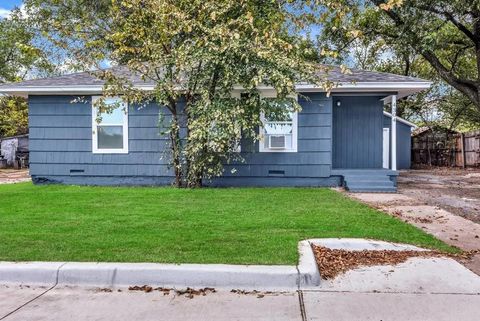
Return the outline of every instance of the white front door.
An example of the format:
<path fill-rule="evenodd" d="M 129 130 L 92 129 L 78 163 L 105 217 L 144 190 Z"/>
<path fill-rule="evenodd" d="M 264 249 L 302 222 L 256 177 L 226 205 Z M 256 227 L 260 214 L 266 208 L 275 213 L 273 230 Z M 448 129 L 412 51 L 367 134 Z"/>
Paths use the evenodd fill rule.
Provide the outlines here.
<path fill-rule="evenodd" d="M 390 143 L 390 129 L 388 128 L 383 128 L 383 168 L 389 169 Z"/>

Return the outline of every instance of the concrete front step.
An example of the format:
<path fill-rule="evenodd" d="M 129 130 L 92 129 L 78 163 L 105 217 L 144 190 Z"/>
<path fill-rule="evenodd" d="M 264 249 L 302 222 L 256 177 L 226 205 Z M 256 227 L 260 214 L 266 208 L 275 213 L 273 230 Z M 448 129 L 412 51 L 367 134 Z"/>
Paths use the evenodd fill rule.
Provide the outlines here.
<path fill-rule="evenodd" d="M 392 186 L 388 186 L 368 185 L 349 185 L 347 186 L 346 186 L 348 190 L 353 192 L 356 191 L 371 191 L 388 192 L 390 191 L 395 192 L 396 190 L 395 186 L 391 185 Z"/>
<path fill-rule="evenodd" d="M 392 192 L 392 193 L 397 191 L 397 189 L 393 184 L 391 181 L 390 184 L 386 183 L 378 184 L 364 184 L 348 183 L 348 181 L 345 185 L 346 189 L 350 191 L 351 192 Z"/>
<path fill-rule="evenodd" d="M 392 181 L 388 180 L 380 180 L 376 181 L 368 180 L 346 180 L 348 179 L 344 180 L 348 183 L 348 186 L 353 187 L 355 184 L 355 186 L 359 185 L 368 187 L 372 186 L 385 187 L 390 187 L 390 186 L 394 187 L 394 183 Z"/>
<path fill-rule="evenodd" d="M 386 173 L 380 173 L 376 172 L 378 173 L 364 174 L 364 173 L 356 175 L 344 175 L 344 184 L 347 190 L 354 192 L 396 192 L 397 190 L 394 184 Z"/>
<path fill-rule="evenodd" d="M 344 179 L 345 181 L 356 182 L 369 183 L 392 182 L 388 176 L 356 176 L 358 177 L 345 176 Z"/>
<path fill-rule="evenodd" d="M 355 193 L 396 193 L 397 191 L 398 190 L 394 187 L 351 187 L 346 189 L 348 189 L 348 191 Z"/>
<path fill-rule="evenodd" d="M 332 175 L 351 176 L 398 176 L 398 172 L 396 171 L 389 170 L 385 169 L 332 169 Z"/>

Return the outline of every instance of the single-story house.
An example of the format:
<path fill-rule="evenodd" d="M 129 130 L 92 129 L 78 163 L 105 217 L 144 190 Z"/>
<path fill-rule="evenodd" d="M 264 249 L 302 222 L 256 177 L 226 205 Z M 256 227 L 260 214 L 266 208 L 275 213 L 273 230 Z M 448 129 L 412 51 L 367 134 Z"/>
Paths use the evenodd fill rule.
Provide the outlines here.
<path fill-rule="evenodd" d="M 302 110 L 292 115 L 291 121 L 282 125 L 283 130 L 277 130 L 275 125 L 265 120 L 263 140 L 254 144 L 241 144 L 240 149 L 245 162 L 227 166 L 223 176 L 206 183 L 212 186 L 343 186 L 353 191 L 396 191 L 396 178 L 399 168 L 409 168 L 410 148 L 405 148 L 403 144 L 410 144 L 410 129 L 402 129 L 405 123 L 409 128 L 413 125 L 396 117 L 396 100 L 429 88 L 430 82 L 417 78 L 385 73 L 356 70 L 344 74 L 339 67 L 333 67 L 326 76 L 338 85 L 329 95 L 319 86 L 303 83 L 297 85 L 298 97 Z M 54 182 L 69 184 L 108 185 L 167 185 L 173 182 L 173 172 L 162 155 L 168 138 L 159 136 L 158 123 L 158 111 L 166 113 L 166 109 L 154 103 L 142 108 L 128 105 L 128 113 L 116 112 L 103 118 L 99 125 L 96 121 L 96 112 L 92 107 L 92 101 L 102 94 L 103 82 L 90 73 L 85 72 L 55 77 L 0 85 L 0 93 L 28 97 L 29 108 L 30 158 L 30 173 L 35 183 Z M 114 67 L 114 71 L 131 78 L 134 85 L 146 90 L 153 88 L 153 84 L 141 80 L 123 67 Z M 259 88 L 264 95 L 275 95 L 273 89 L 265 86 Z M 392 104 L 392 114 L 384 114 L 384 104 Z M 243 89 L 235 88 L 232 94 L 240 96 Z"/>

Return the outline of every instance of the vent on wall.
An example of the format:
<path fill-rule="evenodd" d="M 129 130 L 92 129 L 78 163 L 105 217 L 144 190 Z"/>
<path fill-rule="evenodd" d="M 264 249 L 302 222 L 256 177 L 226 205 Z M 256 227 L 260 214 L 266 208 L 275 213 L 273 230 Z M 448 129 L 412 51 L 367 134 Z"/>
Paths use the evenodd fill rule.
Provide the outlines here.
<path fill-rule="evenodd" d="M 285 176 L 285 171 L 283 170 L 269 170 L 268 173 L 269 176 Z"/>
<path fill-rule="evenodd" d="M 272 149 L 285 149 L 286 145 L 286 136 L 284 135 L 270 135 L 269 138 L 269 148 Z"/>
<path fill-rule="evenodd" d="M 70 175 L 79 175 L 83 174 L 85 170 L 83 169 L 70 169 Z"/>

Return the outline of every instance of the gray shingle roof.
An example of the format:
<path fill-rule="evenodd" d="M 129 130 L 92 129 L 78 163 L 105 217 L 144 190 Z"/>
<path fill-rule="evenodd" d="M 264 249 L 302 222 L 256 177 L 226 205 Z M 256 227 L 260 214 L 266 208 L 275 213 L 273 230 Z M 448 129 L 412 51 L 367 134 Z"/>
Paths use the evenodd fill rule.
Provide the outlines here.
<path fill-rule="evenodd" d="M 0 88 L 15 87 L 23 87 L 40 86 L 53 87 L 76 86 L 102 86 L 105 82 L 99 78 L 96 72 L 80 72 L 58 76 L 36 79 L 28 80 L 16 83 L 2 84 Z M 136 84 L 148 84 L 141 80 L 140 77 L 129 71 L 128 68 L 121 66 L 109 68 L 110 70 L 120 77 L 126 77 L 132 80 Z"/>
<path fill-rule="evenodd" d="M 59 87 L 69 87 L 102 86 L 104 81 L 95 76 L 95 72 L 81 72 L 58 76 L 39 79 L 27 80 L 22 82 L 5 84 L 0 85 L 0 93 L 2 89 L 15 88 L 23 88 L 27 91 L 29 87 L 48 87 L 52 88 Z M 350 69 L 351 73 L 342 73 L 340 67 L 336 66 L 324 66 L 330 70 L 325 74 L 324 68 L 320 68 L 319 75 L 324 76 L 326 75 L 329 80 L 335 82 L 349 83 L 362 82 L 426 82 L 425 80 L 413 77 L 410 77 L 387 73 L 367 71 L 355 69 Z M 133 73 L 123 66 L 120 66 L 109 69 L 118 76 L 125 77 L 131 80 L 135 85 L 152 85 L 153 83 L 143 81 L 137 74 Z"/>
<path fill-rule="evenodd" d="M 337 66 L 329 65 L 324 65 L 324 67 L 328 68 L 327 77 L 330 81 L 337 82 L 347 83 L 356 82 L 427 82 L 427 80 L 421 79 L 419 78 L 394 74 L 381 72 L 363 70 L 351 68 L 348 73 L 342 73 L 341 68 Z M 325 75 L 325 72 L 321 71 L 318 73 L 322 76 Z"/>

